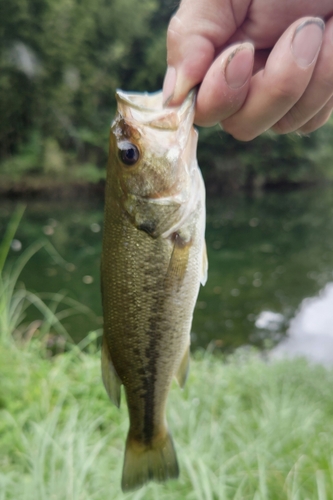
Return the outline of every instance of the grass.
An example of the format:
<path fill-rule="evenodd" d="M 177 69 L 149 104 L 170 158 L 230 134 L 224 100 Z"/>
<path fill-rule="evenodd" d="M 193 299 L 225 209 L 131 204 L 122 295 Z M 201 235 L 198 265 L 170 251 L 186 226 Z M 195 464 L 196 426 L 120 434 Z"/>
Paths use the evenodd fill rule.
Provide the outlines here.
<path fill-rule="evenodd" d="M 46 315 L 33 335 L 17 335 L 13 341 L 13 330 L 24 333 L 24 309 L 31 298 L 28 294 L 20 297 L 22 309 L 17 312 L 17 291 L 12 281 L 18 275 L 14 273 L 1 278 L 8 285 L 0 290 L 1 317 L 7 311 L 7 320 L 2 323 L 0 339 L 0 500 L 115 500 L 119 499 L 148 500 L 327 500 L 333 499 L 333 372 L 318 366 L 311 366 L 304 361 L 287 361 L 267 364 L 255 353 L 239 352 L 225 360 L 203 352 L 197 352 L 192 361 L 189 379 L 183 392 L 175 384 L 171 391 L 168 406 L 168 422 L 174 437 L 181 470 L 180 479 L 162 485 L 151 484 L 133 493 L 122 495 L 120 481 L 124 446 L 128 425 L 126 405 L 117 410 L 108 400 L 101 381 L 97 334 L 93 333 L 78 346 L 68 344 L 65 352 L 50 356 L 42 325 L 54 328 L 57 318 L 52 309 L 40 307 L 39 312 Z"/>
<path fill-rule="evenodd" d="M 168 408 L 168 419 L 175 441 L 181 468 L 180 479 L 162 485 L 152 484 L 132 494 L 122 495 L 120 485 L 123 451 L 128 422 L 125 404 L 118 410 L 109 403 L 101 383 L 99 354 L 92 334 L 89 352 L 83 352 L 77 346 L 48 360 L 42 343 L 35 341 L 19 348 L 0 346 L 0 500 L 7 500 L 109 500 L 118 498 L 192 500 L 279 500 L 328 500 L 333 498 L 333 399 L 332 394 L 333 374 L 321 367 L 312 367 L 302 361 L 265 364 L 255 356 L 235 357 L 226 362 L 207 354 L 197 354 L 192 362 L 191 373 L 184 392 L 176 386 L 171 391 Z"/>
<path fill-rule="evenodd" d="M 4 345 L 11 342 L 13 337 L 29 339 L 38 332 L 39 336 L 46 338 L 51 332 L 67 340 L 71 341 L 69 334 L 60 322 L 67 317 L 76 314 L 92 315 L 93 311 L 67 296 L 65 292 L 60 292 L 56 294 L 42 294 L 47 299 L 47 303 L 39 296 L 26 290 L 23 284 L 18 285 L 18 281 L 23 268 L 32 256 L 43 247 L 57 264 L 62 266 L 67 264 L 58 253 L 51 243 L 46 239 L 37 241 L 25 250 L 17 259 L 12 266 L 5 265 L 11 243 L 24 212 L 25 206 L 19 206 L 14 213 L 3 238 L 0 244 L 0 342 Z M 32 306 L 38 311 L 39 319 L 27 326 L 24 322 L 27 309 Z"/>

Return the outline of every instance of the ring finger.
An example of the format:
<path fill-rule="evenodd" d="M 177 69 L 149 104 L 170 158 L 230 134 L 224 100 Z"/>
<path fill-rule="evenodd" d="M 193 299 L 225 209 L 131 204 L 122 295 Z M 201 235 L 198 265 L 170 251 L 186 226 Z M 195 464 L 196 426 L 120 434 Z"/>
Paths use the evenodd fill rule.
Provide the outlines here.
<path fill-rule="evenodd" d="M 333 108 L 333 98 L 332 96 L 322 109 L 313 117 L 306 123 L 301 126 L 297 131 L 303 134 L 308 134 L 319 128 L 325 124 L 331 116 Z"/>
<path fill-rule="evenodd" d="M 279 120 L 272 128 L 275 132 L 285 134 L 299 129 L 311 120 L 325 105 L 331 97 L 333 93 L 333 17 L 327 23 L 320 52 L 309 84 L 302 96 L 286 115 Z"/>

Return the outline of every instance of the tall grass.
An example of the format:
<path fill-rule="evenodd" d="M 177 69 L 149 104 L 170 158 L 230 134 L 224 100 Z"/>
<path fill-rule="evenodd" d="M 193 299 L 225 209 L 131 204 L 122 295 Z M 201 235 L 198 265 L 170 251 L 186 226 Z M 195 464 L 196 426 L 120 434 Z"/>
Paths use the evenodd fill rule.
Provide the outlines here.
<path fill-rule="evenodd" d="M 302 360 L 265 364 L 256 353 L 244 355 L 239 353 L 225 360 L 203 352 L 195 353 L 189 379 L 183 392 L 175 385 L 171 390 L 168 406 L 168 421 L 175 440 L 181 471 L 179 480 L 160 485 L 152 483 L 133 493 L 123 495 L 119 489 L 124 445 L 128 424 L 126 405 L 117 410 L 108 400 L 101 382 L 99 354 L 95 333 L 91 333 L 81 346 L 71 346 L 66 352 L 49 358 L 40 335 L 21 347 L 9 340 L 10 328 L 18 330 L 25 306 L 18 306 L 21 297 L 12 280 L 18 275 L 14 273 L 6 277 L 6 299 L 2 298 L 1 316 L 7 309 L 6 334 L 0 336 L 0 500 L 116 500 L 120 499 L 151 500 L 327 500 L 333 499 L 333 372 L 318 366 L 311 366 Z M 39 312 L 45 312 L 44 322 L 50 325 L 48 308 L 40 308 Z"/>
<path fill-rule="evenodd" d="M 98 351 L 94 352 L 88 353 L 72 350 L 50 360 L 42 359 L 37 350 L 4 352 L 0 348 L 0 374 L 5 383 L 1 388 L 0 437 L 0 489 L 3 500 L 109 500 L 123 498 L 143 499 L 208 500 L 328 500 L 333 498 L 333 444 L 331 439 L 333 428 L 332 373 L 320 367 L 310 367 L 304 362 L 282 362 L 268 366 L 254 356 L 240 362 L 235 358 L 226 363 L 209 355 L 196 355 L 185 391 L 174 386 L 170 394 L 168 421 L 174 437 L 181 468 L 180 479 L 163 485 L 151 484 L 132 494 L 122 495 L 120 485 L 123 451 L 128 421 L 125 405 L 118 411 L 108 401 L 101 383 Z"/>
<path fill-rule="evenodd" d="M 89 308 L 66 296 L 66 292 L 60 292 L 56 294 L 42 294 L 48 303 L 39 296 L 25 289 L 23 285 L 18 286 L 18 282 L 21 272 L 32 256 L 42 248 L 46 249 L 54 260 L 60 265 L 66 264 L 49 241 L 45 240 L 36 241 L 23 252 L 11 266 L 5 264 L 14 237 L 24 212 L 24 206 L 18 206 L 9 223 L 3 239 L 0 243 L 0 339 L 1 343 L 11 342 L 15 335 L 27 340 L 38 331 L 39 336 L 43 337 L 51 331 L 71 341 L 69 334 L 62 324 L 62 320 L 73 314 L 92 314 Z M 24 324 L 27 309 L 32 306 L 38 311 L 38 319 L 32 323 Z"/>

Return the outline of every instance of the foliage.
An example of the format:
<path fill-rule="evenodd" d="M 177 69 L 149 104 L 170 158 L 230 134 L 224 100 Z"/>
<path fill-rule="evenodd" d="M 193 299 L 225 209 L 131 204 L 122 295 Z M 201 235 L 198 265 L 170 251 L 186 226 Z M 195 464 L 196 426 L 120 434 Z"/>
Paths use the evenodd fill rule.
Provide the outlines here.
<path fill-rule="evenodd" d="M 251 190 L 256 188 L 289 184 L 293 185 L 329 181 L 333 181 L 333 164 L 331 159 L 333 155 L 332 143 L 330 139 L 333 129 L 333 118 L 327 125 L 309 136 L 299 136 L 295 134 L 279 135 L 269 132 L 249 142 L 240 142 L 218 129 L 201 129 L 198 150 L 198 159 L 205 176 L 206 183 L 210 192 L 229 191 L 244 188 Z"/>
<path fill-rule="evenodd" d="M 23 0 L 14 0 L 8 4 L 3 4 L 0 20 L 1 71 L 0 76 L 0 106 L 3 111 L 0 132 L 1 155 L 5 157 L 12 153 L 33 134 L 40 133 L 43 139 L 52 138 L 64 149 L 74 149 L 79 158 L 99 159 L 102 149 L 104 158 L 107 141 L 107 133 L 114 102 L 114 91 L 123 81 L 122 74 L 126 74 L 127 87 L 131 85 L 132 75 L 135 69 L 132 63 L 133 47 L 142 52 L 151 37 L 149 21 L 152 14 L 157 8 L 156 0 L 145 0 L 134 4 L 133 0 L 98 0 L 94 2 L 74 0 L 34 0 L 30 2 Z"/>
<path fill-rule="evenodd" d="M 123 498 L 143 499 L 205 499 L 237 500 L 241 499 L 279 500 L 318 499 L 331 498 L 333 494 L 331 441 L 333 400 L 331 394 L 332 372 L 297 361 L 267 365 L 254 356 L 239 353 L 225 363 L 209 354 L 197 354 L 192 362 L 190 376 L 184 392 L 174 385 L 171 391 L 168 409 L 168 421 L 174 437 L 181 469 L 180 478 L 162 485 L 152 484 Z M 48 360 L 43 355 L 43 347 L 36 341 L 23 348 L 6 350 L 0 343 L 0 374 L 2 382 L 0 390 L 0 444 L 1 450 L 0 499 L 45 500 L 92 500 L 117 499 L 121 497 L 120 480 L 124 445 L 128 424 L 126 404 L 118 411 L 108 400 L 101 382 L 99 354 L 95 346 L 95 337 L 92 333 L 87 340 L 90 352 L 83 353 L 78 347 Z"/>
<path fill-rule="evenodd" d="M 169 18 L 177 7 L 176 0 L 95 0 L 14 0 L 0 4 L 0 107 L 2 111 L 0 126 L 0 190 L 7 191 L 19 184 L 22 191 L 27 183 L 44 188 L 45 182 L 36 183 L 36 178 L 48 179 L 49 183 L 59 180 L 64 183 L 74 183 L 79 181 L 96 182 L 103 177 L 107 154 L 109 124 L 114 112 L 114 93 L 117 86 L 126 90 L 153 91 L 161 87 L 166 65 L 165 35 Z M 201 131 L 199 157 L 208 186 L 212 191 L 255 187 L 273 184 L 315 182 L 333 178 L 331 134 L 332 122 L 325 129 L 308 137 L 265 135 L 248 143 L 240 143 L 222 132 L 211 129 Z"/>

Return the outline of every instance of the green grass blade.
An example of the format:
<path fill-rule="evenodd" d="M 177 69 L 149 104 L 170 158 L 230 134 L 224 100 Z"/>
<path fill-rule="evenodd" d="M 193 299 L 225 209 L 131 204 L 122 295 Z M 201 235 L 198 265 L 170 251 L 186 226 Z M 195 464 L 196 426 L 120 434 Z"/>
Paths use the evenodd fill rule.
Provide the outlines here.
<path fill-rule="evenodd" d="M 23 205 L 18 205 L 9 223 L 7 228 L 3 239 L 0 245 L 0 274 L 2 273 L 4 265 L 5 264 L 10 247 L 12 241 L 14 237 L 26 207 Z"/>
<path fill-rule="evenodd" d="M 319 470 L 317 470 L 316 473 L 316 478 L 318 493 L 318 500 L 327 500 L 326 486 L 325 483 L 325 475 L 323 471 Z"/>

